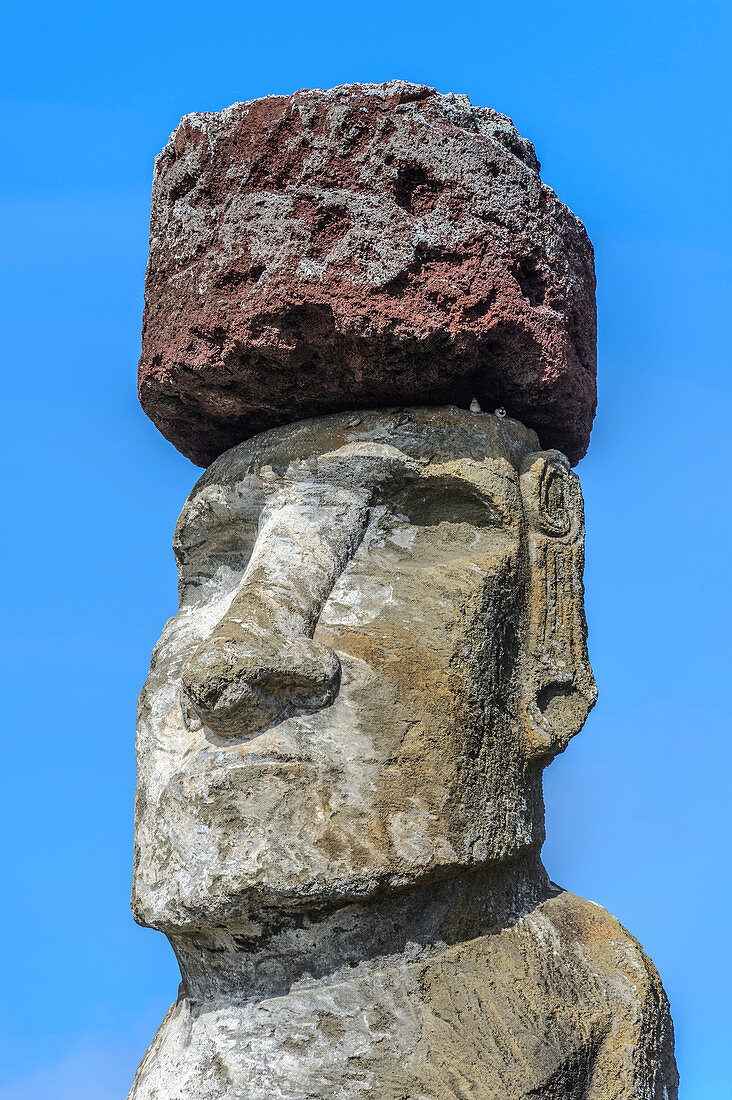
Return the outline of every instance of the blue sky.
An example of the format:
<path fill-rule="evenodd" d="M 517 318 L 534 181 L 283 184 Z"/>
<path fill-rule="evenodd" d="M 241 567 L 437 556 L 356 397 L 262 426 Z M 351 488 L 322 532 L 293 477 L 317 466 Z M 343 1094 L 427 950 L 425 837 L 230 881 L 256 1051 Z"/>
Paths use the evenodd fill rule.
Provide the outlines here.
<path fill-rule="evenodd" d="M 537 147 L 545 179 L 584 221 L 597 249 L 600 407 L 589 455 L 579 466 L 587 510 L 587 612 L 600 700 L 584 731 L 547 772 L 547 866 L 557 882 L 606 906 L 638 936 L 659 967 L 673 1005 L 684 1100 L 732 1098 L 729 1061 L 730 763 L 729 693 L 730 425 L 732 390 L 728 333 L 731 276 L 729 79 L 732 9 L 727 2 L 634 1 L 473 3 L 292 3 L 51 3 L 0 2 L 2 170 L 1 174 L 4 456 L 1 554 L 6 627 L 0 639 L 5 701 L 2 821 L 3 996 L 0 1000 L 0 1100 L 116 1100 L 125 1094 L 141 1054 L 177 989 L 177 966 L 163 936 L 135 927 L 128 910 L 132 833 L 134 708 L 154 641 L 175 606 L 176 580 L 170 544 L 175 518 L 198 473 L 152 427 L 137 406 L 135 391 L 152 161 L 181 115 L 272 92 L 402 77 L 458 92 L 507 113 Z"/>

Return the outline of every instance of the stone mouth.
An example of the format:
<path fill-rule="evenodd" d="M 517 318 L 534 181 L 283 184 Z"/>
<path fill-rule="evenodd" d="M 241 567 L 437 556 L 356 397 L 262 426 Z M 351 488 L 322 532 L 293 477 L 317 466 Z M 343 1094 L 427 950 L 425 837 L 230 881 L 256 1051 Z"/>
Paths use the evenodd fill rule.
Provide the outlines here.
<path fill-rule="evenodd" d="M 290 757 L 273 755 L 261 756 L 257 754 L 243 757 L 239 756 L 237 760 L 237 768 L 255 771 L 260 769 L 277 768 L 292 770 L 314 769 L 317 765 L 311 760 L 299 757 Z"/>
<path fill-rule="evenodd" d="M 280 770 L 289 774 L 319 770 L 319 761 L 303 756 L 280 755 L 276 753 L 258 753 L 235 751 L 239 746 L 231 746 L 232 752 L 219 762 L 215 770 L 215 774 L 220 774 L 244 773 L 249 774 L 261 771 Z"/>

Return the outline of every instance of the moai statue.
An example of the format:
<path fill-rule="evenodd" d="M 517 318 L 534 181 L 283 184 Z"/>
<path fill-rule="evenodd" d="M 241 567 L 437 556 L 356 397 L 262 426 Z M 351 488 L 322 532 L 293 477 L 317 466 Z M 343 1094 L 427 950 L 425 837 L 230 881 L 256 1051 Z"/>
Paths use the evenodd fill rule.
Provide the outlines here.
<path fill-rule="evenodd" d="M 553 885 L 542 866 L 542 770 L 581 728 L 597 695 L 587 655 L 582 582 L 584 528 L 580 485 L 569 464 L 586 450 L 594 407 L 594 288 L 591 250 L 581 225 L 539 180 L 533 150 L 502 116 L 418 86 L 395 82 L 275 97 L 184 120 L 157 162 L 140 391 L 147 411 L 179 449 L 209 466 L 192 491 L 175 530 L 181 609 L 163 630 L 140 701 L 133 911 L 138 922 L 166 933 L 181 965 L 181 990 L 139 1068 L 129 1097 L 146 1100 L 670 1100 L 678 1093 L 671 1020 L 659 976 L 639 945 L 606 911 Z"/>

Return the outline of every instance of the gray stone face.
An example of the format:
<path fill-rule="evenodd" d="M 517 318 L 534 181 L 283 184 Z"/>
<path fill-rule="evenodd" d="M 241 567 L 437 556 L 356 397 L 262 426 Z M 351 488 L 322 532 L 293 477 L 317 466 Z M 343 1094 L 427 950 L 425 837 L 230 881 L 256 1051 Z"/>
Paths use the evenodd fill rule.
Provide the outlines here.
<path fill-rule="evenodd" d="M 671 1025 L 659 977 L 637 943 L 605 911 L 550 884 L 538 858 L 544 832 L 540 773 L 581 727 L 596 695 L 586 650 L 582 579 L 583 519 L 579 482 L 561 453 L 541 450 L 535 433 L 512 419 L 444 407 L 340 414 L 271 430 L 223 454 L 197 483 L 178 522 L 174 543 L 180 578 L 180 611 L 163 630 L 140 701 L 133 911 L 137 920 L 168 935 L 181 965 L 182 990 L 143 1061 L 130 1094 L 136 1100 L 372 1097 L 387 1100 L 501 1097 L 671 1098 L 676 1094 Z"/>

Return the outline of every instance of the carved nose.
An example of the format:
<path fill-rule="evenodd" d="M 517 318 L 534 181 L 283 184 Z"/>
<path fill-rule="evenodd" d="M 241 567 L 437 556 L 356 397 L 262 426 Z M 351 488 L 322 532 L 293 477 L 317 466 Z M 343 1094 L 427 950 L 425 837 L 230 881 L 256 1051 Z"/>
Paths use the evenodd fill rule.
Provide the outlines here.
<path fill-rule="evenodd" d="M 314 711 L 331 703 L 339 691 L 341 668 L 336 652 L 312 639 L 318 618 L 335 581 L 362 538 L 368 512 L 363 493 L 318 483 L 309 485 L 296 484 L 283 487 L 262 513 L 258 535 L 243 580 L 225 615 L 208 639 L 195 650 L 182 675 L 182 688 L 201 720 L 214 732 L 225 737 L 250 735 L 293 713 Z"/>
<path fill-rule="evenodd" d="M 257 630 L 244 632 L 234 629 L 213 638 L 194 653 L 183 674 L 182 686 L 193 707 L 205 725 L 218 735 L 227 737 L 250 735 L 293 713 L 315 711 L 331 703 L 338 693 L 341 669 L 338 657 L 332 650 L 308 637 L 257 637 Z"/>

